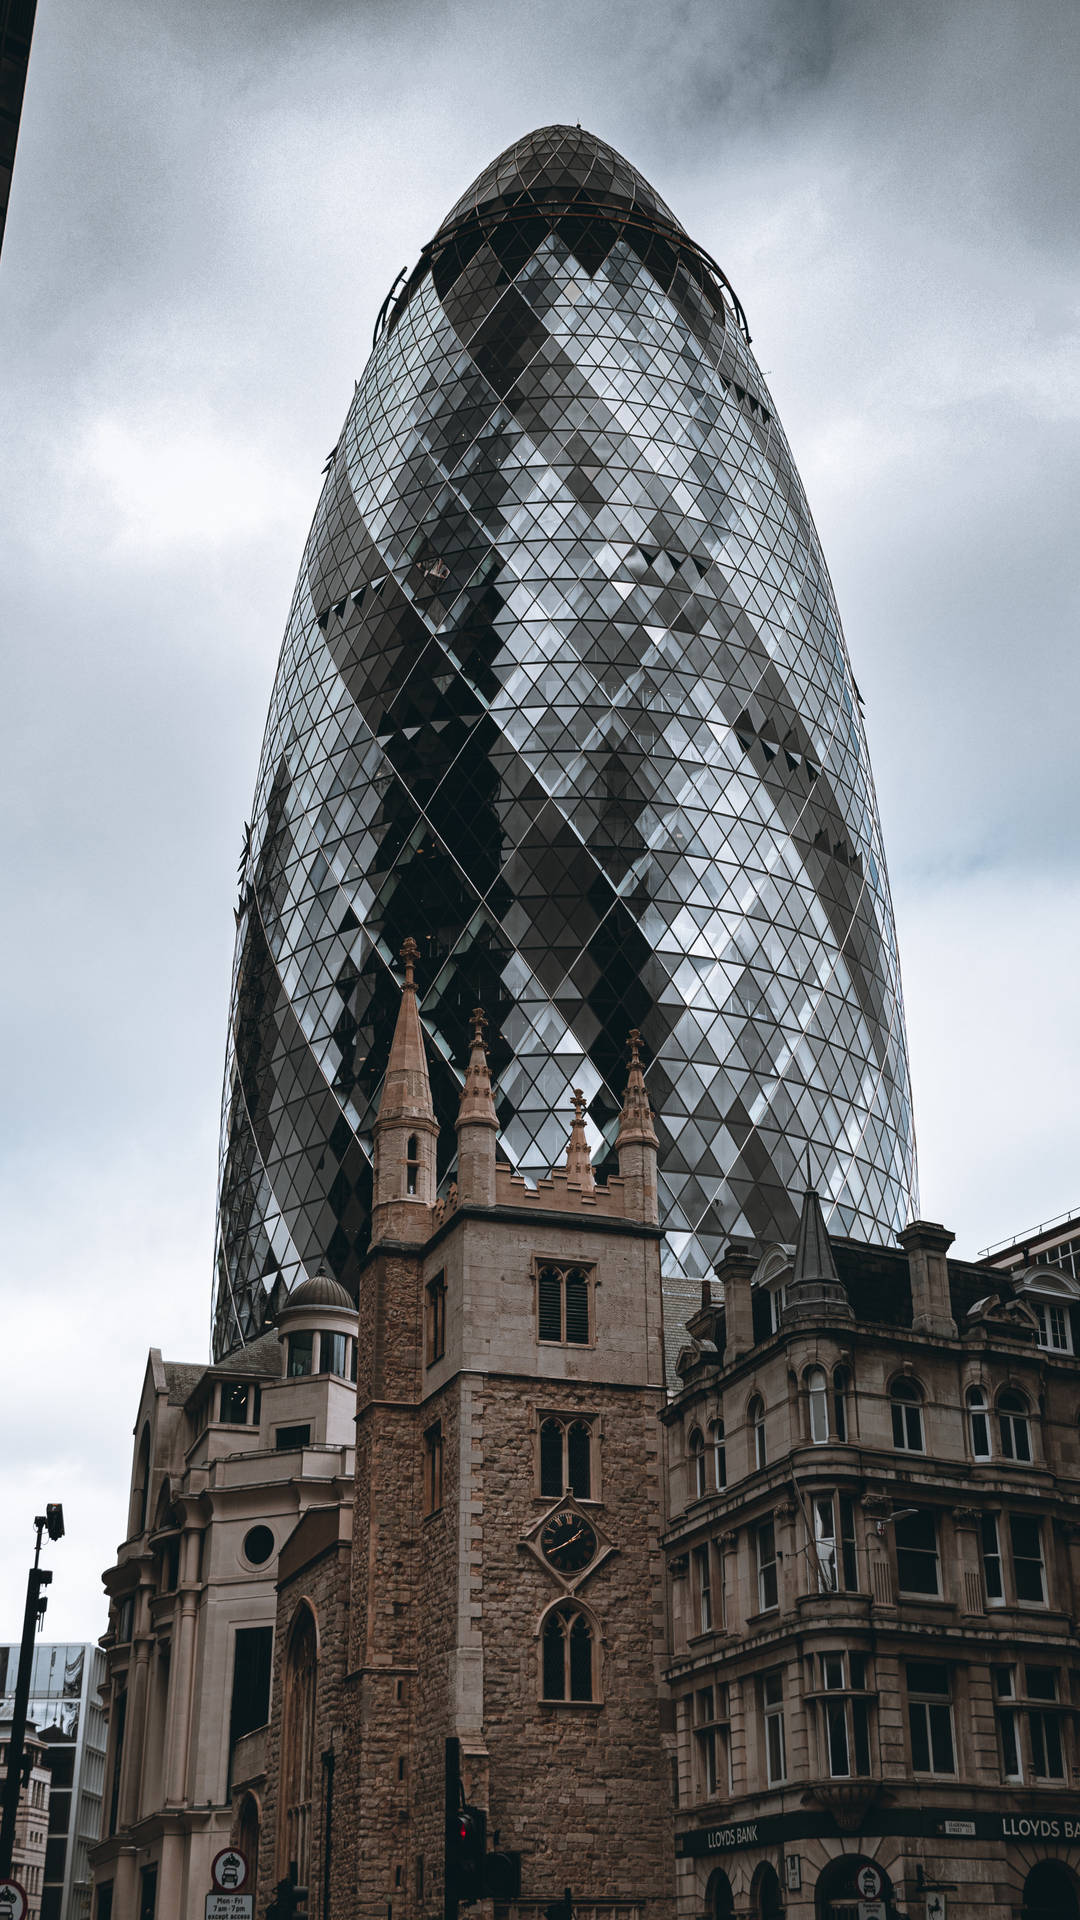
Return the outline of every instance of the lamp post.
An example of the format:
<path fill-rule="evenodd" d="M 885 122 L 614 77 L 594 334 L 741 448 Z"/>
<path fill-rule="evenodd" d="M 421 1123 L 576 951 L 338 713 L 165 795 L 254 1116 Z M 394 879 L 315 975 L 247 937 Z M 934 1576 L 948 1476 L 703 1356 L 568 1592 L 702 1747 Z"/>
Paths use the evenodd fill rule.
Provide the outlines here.
<path fill-rule="evenodd" d="M 20 1795 L 23 1784 L 23 1756 L 35 1634 L 46 1607 L 44 1590 L 52 1581 L 52 1573 L 39 1567 L 43 1532 L 55 1541 L 63 1537 L 64 1525 L 62 1504 L 47 1504 L 45 1515 L 35 1517 L 36 1545 L 33 1566 L 29 1571 L 19 1663 L 8 1747 L 6 1777 L 3 1787 L 3 1808 L 0 1826 L 0 1881 L 10 1878 Z"/>

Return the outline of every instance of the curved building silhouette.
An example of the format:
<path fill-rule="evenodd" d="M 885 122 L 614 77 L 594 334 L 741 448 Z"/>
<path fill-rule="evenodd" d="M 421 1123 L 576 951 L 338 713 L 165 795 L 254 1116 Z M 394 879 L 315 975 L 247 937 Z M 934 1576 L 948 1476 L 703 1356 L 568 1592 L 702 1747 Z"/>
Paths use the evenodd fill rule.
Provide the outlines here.
<path fill-rule="evenodd" d="M 719 269 L 627 161 L 582 129 L 549 127 L 520 140 L 478 178 L 387 302 L 327 475 L 302 564 L 274 688 L 243 866 L 223 1111 L 214 1346 L 219 1355 L 260 1329 L 268 1299 L 322 1259 L 353 1292 L 369 1229 L 371 1125 L 398 1001 L 397 952 L 413 935 L 446 1177 L 472 1006 L 488 1011 L 503 1149 L 526 1176 L 544 1173 L 563 1151 L 572 1089 L 584 1090 L 598 1169 L 615 1135 L 630 1027 L 641 1028 L 659 1133 L 666 1286 L 689 1301 L 729 1235 L 791 1242 L 808 1158 L 834 1235 L 886 1237 L 908 1218 L 915 1174 L 909 1079 L 893 917 L 860 706 L 819 541 L 737 299 Z"/>

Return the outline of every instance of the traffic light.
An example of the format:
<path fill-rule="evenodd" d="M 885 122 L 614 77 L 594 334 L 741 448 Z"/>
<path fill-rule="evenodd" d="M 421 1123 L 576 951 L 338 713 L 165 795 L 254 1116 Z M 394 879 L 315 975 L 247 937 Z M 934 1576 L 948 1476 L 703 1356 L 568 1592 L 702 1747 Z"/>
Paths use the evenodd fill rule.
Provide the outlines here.
<path fill-rule="evenodd" d="M 301 1920 L 306 1914 L 308 1891 L 307 1886 L 299 1885 L 287 1878 L 281 1880 L 276 1886 L 274 1898 L 266 1910 L 266 1920 Z"/>
<path fill-rule="evenodd" d="M 486 1812 L 463 1803 L 458 1809 L 450 1811 L 447 1817 L 446 1873 L 448 1887 L 459 1904 L 470 1904 L 485 1896 Z"/>
<path fill-rule="evenodd" d="M 573 1920 L 573 1908 L 571 1888 L 565 1887 L 562 1900 L 549 1905 L 545 1910 L 545 1920 Z"/>
<path fill-rule="evenodd" d="M 500 1901 L 517 1900 L 521 1891 L 521 1856 L 519 1852 L 497 1849 L 487 1855 L 484 1864 L 484 1897 Z"/>

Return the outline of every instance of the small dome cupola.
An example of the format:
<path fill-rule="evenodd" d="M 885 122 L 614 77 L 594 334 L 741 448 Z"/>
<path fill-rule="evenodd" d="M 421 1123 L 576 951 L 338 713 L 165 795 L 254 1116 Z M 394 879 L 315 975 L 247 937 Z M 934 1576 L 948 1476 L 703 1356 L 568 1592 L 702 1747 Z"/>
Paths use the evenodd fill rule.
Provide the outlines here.
<path fill-rule="evenodd" d="M 345 1288 L 320 1266 L 316 1274 L 300 1281 L 290 1293 L 278 1314 L 278 1336 L 284 1350 L 284 1375 L 287 1380 L 320 1375 L 354 1382 L 356 1375 L 357 1308 Z"/>

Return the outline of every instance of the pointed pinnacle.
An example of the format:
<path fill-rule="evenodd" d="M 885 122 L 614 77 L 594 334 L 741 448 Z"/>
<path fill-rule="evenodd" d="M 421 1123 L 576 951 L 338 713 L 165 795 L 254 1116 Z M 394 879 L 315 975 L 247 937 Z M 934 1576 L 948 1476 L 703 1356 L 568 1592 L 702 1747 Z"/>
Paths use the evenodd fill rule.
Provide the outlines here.
<path fill-rule="evenodd" d="M 391 1045 L 376 1124 L 380 1129 L 407 1121 L 437 1132 L 414 976 L 414 965 L 420 954 L 415 942 L 410 936 L 403 944 L 400 954 L 406 968 L 400 1005 Z"/>
<path fill-rule="evenodd" d="M 482 1008 L 475 1008 L 472 1014 L 472 1032 L 469 1057 L 456 1124 L 458 1130 L 467 1125 L 481 1125 L 496 1128 L 497 1124 L 484 1031 L 487 1021 Z"/>
<path fill-rule="evenodd" d="M 415 990 L 414 969 L 419 957 L 419 949 L 412 936 L 407 936 L 400 950 L 400 957 L 404 964 L 405 972 L 404 986 Z"/>
<path fill-rule="evenodd" d="M 586 1103 L 584 1093 L 576 1088 L 573 1092 L 573 1105 L 574 1115 L 567 1149 L 566 1164 L 567 1183 L 576 1185 L 584 1192 L 594 1192 L 595 1184 L 585 1125 L 586 1115 Z"/>
<path fill-rule="evenodd" d="M 656 1147 L 658 1142 L 644 1079 L 640 1056 L 640 1033 L 635 1027 L 629 1034 L 630 1059 L 627 1081 L 616 1146 L 639 1142 Z"/>

